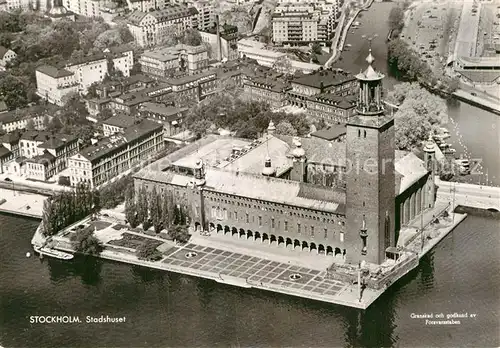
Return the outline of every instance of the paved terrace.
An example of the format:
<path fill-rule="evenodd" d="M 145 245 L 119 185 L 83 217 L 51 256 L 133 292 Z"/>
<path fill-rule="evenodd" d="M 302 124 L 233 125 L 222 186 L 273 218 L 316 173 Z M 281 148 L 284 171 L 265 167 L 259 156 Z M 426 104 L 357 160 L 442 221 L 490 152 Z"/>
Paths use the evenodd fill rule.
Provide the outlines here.
<path fill-rule="evenodd" d="M 0 200 L 4 199 L 7 201 L 0 205 L 0 212 L 8 213 L 25 216 L 37 218 L 42 218 L 43 205 L 44 201 L 48 197 L 41 195 L 10 190 L 11 189 L 0 188 Z"/>

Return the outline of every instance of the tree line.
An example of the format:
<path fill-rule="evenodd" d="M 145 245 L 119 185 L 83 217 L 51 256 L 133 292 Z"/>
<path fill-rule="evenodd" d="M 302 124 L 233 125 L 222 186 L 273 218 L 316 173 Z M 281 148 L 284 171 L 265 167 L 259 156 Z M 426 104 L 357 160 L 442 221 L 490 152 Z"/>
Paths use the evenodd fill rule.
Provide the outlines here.
<path fill-rule="evenodd" d="M 92 190 L 86 184 L 79 184 L 74 190 L 59 193 L 45 200 L 43 208 L 42 218 L 43 236 L 52 236 L 68 226 L 84 218 L 90 214 L 95 214 L 101 209 L 99 192 Z"/>
<path fill-rule="evenodd" d="M 254 139 L 267 130 L 270 121 L 272 120 L 276 126 L 276 132 L 287 135 L 297 135 L 302 136 L 307 134 L 310 130 L 310 125 L 304 114 L 289 114 L 282 112 L 272 112 L 266 102 L 248 101 L 239 98 L 235 99 L 225 95 L 219 95 L 201 103 L 190 110 L 186 118 L 186 123 L 188 128 L 200 138 L 212 130 L 219 128 L 227 129 L 235 133 L 236 137 Z"/>
<path fill-rule="evenodd" d="M 168 234 L 172 239 L 184 242 L 188 240 L 187 229 L 190 220 L 186 209 L 180 205 L 174 203 L 173 195 L 167 191 L 162 194 L 157 192 L 155 187 L 148 193 L 145 187 L 141 187 L 137 192 L 132 189 L 128 191 L 125 202 L 125 215 L 128 222 L 133 229 L 142 224 L 142 229 L 146 231 L 152 226 L 156 233 L 160 233 L 164 229 L 168 230 Z"/>

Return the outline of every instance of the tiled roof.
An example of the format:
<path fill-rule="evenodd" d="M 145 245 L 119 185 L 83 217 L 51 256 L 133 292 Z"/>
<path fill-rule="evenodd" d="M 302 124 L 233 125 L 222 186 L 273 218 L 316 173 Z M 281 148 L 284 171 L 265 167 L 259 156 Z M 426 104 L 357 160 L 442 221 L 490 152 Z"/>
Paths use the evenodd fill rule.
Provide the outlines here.
<path fill-rule="evenodd" d="M 428 173 L 424 165 L 424 162 L 420 159 L 414 154 L 410 152 L 406 155 L 398 160 L 395 161 L 395 168 L 396 172 L 402 175 L 399 190 L 395 193 L 401 194 L 421 178 Z"/>
<path fill-rule="evenodd" d="M 0 158 L 4 157 L 10 154 L 12 152 L 7 149 L 7 148 L 0 144 Z"/>
<path fill-rule="evenodd" d="M 39 145 L 38 148 L 53 149 L 57 149 L 69 143 L 74 142 L 78 140 L 78 138 L 74 136 L 67 136 L 59 135 L 59 134 L 55 136 L 52 136 L 45 142 Z"/>
<path fill-rule="evenodd" d="M 45 152 L 41 155 L 26 159 L 25 162 L 39 163 L 43 163 L 45 165 L 43 166 L 48 166 L 49 163 L 51 163 L 55 162 L 56 158 L 56 157 L 51 154 L 51 153 L 47 151 L 43 151 Z"/>
<path fill-rule="evenodd" d="M 335 93 L 323 93 L 316 95 L 308 97 L 310 100 L 318 102 L 330 104 L 334 105 L 339 108 L 344 109 L 351 109 L 355 107 L 357 101 L 356 96 L 352 95 L 345 96 L 341 96 Z"/>
<path fill-rule="evenodd" d="M 346 144 L 339 142 L 329 142 L 319 138 L 312 137 L 310 138 L 300 138 L 301 145 L 305 152 L 306 156 L 308 162 L 320 164 L 327 164 L 339 166 L 346 166 Z M 295 148 L 295 137 L 291 136 L 276 134 L 276 137 L 286 142 L 290 147 L 290 152 Z M 286 154 L 291 157 L 291 153 Z"/>
<path fill-rule="evenodd" d="M 3 59 L 4 55 L 10 50 L 5 47 L 0 45 L 0 59 Z"/>
<path fill-rule="evenodd" d="M 106 59 L 105 55 L 103 53 L 99 53 L 99 54 L 92 55 L 83 57 L 82 58 L 74 59 L 67 61 L 66 66 L 73 66 L 88 63 Z"/>
<path fill-rule="evenodd" d="M 184 112 L 188 110 L 187 108 L 179 108 L 172 106 L 166 106 L 163 104 L 148 102 L 141 104 L 141 111 L 156 113 L 167 117 L 172 116 L 176 116 L 180 113 Z"/>
<path fill-rule="evenodd" d="M 3 135 L 0 139 L 0 142 L 6 144 L 13 144 L 18 143 L 21 137 L 20 132 L 16 131 L 15 131 Z"/>
<path fill-rule="evenodd" d="M 60 78 L 70 76 L 74 75 L 73 74 L 73 73 L 65 69 L 56 68 L 56 67 L 48 65 L 39 66 L 36 70 L 42 73 L 52 77 L 55 78 Z"/>
<path fill-rule="evenodd" d="M 125 128 L 129 127 L 133 125 L 136 119 L 132 116 L 124 114 L 118 114 L 116 115 L 111 117 L 101 122 L 105 125 L 109 125 L 118 127 Z"/>
<path fill-rule="evenodd" d="M 139 11 L 134 11 L 128 16 L 127 20 L 129 23 L 134 25 L 138 25 L 147 14 L 147 13 Z"/>
<path fill-rule="evenodd" d="M 311 134 L 311 136 L 323 139 L 329 141 L 330 141 L 334 140 L 342 135 L 346 135 L 346 126 L 345 124 L 341 124 L 339 125 L 333 125 L 315 132 Z"/>
<path fill-rule="evenodd" d="M 331 86 L 338 85 L 350 81 L 354 81 L 355 77 L 351 74 L 342 71 L 338 71 L 322 70 L 324 71 L 319 71 L 312 74 L 305 75 L 301 77 L 293 79 L 292 82 L 297 84 L 304 85 L 320 89 L 322 81 L 323 83 L 323 88 L 327 88 Z"/>
<path fill-rule="evenodd" d="M 324 201 L 304 197 L 304 190 L 300 182 L 271 178 L 267 178 L 260 175 L 254 175 L 246 173 L 236 173 L 213 168 L 206 168 L 206 181 L 205 188 L 209 190 L 244 197 L 302 207 L 305 208 L 342 214 L 344 210 L 344 202 L 336 202 L 332 200 Z M 133 176 L 135 177 L 169 183 L 175 185 L 186 186 L 191 182 L 191 177 L 171 172 L 151 171 L 146 168 Z M 331 190 L 329 187 L 323 190 Z M 333 194 L 330 198 L 335 198 Z"/>

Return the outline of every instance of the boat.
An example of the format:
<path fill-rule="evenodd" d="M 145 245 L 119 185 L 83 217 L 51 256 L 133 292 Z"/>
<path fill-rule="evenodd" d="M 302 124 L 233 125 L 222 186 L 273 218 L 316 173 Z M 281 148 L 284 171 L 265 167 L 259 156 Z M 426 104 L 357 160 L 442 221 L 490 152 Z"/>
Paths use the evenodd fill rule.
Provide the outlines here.
<path fill-rule="evenodd" d="M 465 175 L 470 174 L 470 164 L 469 160 L 465 159 L 457 159 L 459 160 L 455 160 L 456 165 L 460 166 L 459 167 L 459 170 L 461 175 Z"/>
<path fill-rule="evenodd" d="M 346 48 L 347 47 L 349 48 L 353 46 L 350 44 L 346 44 Z"/>
<path fill-rule="evenodd" d="M 456 149 L 452 148 L 447 148 L 443 150 L 443 154 L 454 154 L 456 153 Z"/>
<path fill-rule="evenodd" d="M 34 250 L 38 253 L 42 255 L 53 257 L 59 259 L 66 260 L 70 260 L 74 258 L 74 255 L 61 251 L 44 247 L 34 247 Z"/>
<path fill-rule="evenodd" d="M 360 26 L 360 22 L 358 21 L 357 21 L 352 24 L 355 26 Z"/>

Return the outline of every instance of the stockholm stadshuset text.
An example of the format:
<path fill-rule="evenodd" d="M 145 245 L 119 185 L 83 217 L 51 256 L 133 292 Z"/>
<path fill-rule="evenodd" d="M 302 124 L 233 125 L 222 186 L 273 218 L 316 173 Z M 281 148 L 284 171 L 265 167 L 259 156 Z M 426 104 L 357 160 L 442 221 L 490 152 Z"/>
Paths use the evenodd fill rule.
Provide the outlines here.
<path fill-rule="evenodd" d="M 86 316 L 84 321 L 78 316 L 30 316 L 30 324 L 62 324 L 85 323 L 93 323 L 97 324 L 106 323 L 126 323 L 126 317 L 111 317 L 107 315 L 95 316 Z"/>

